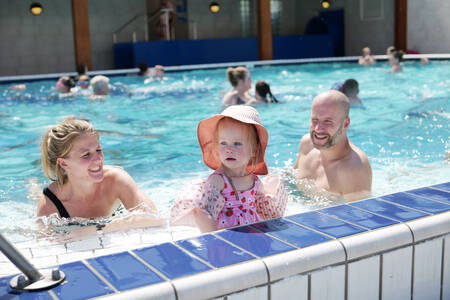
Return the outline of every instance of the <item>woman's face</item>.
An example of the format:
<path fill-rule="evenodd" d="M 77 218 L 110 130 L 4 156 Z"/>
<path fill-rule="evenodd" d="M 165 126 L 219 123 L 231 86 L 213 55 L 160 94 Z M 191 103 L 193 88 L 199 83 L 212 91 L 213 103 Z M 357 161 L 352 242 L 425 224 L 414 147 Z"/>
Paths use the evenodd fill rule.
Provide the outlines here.
<path fill-rule="evenodd" d="M 244 91 L 248 91 L 251 87 L 251 78 L 249 73 L 247 72 L 244 78 L 245 79 L 242 79 L 238 80 L 238 84 L 237 88 L 242 90 Z"/>
<path fill-rule="evenodd" d="M 75 140 L 67 158 L 58 158 L 58 164 L 63 168 L 64 168 L 70 181 L 75 179 L 80 180 L 85 180 L 91 182 L 101 182 L 104 177 L 103 168 L 104 158 L 102 150 L 97 136 L 93 134 L 83 134 Z"/>

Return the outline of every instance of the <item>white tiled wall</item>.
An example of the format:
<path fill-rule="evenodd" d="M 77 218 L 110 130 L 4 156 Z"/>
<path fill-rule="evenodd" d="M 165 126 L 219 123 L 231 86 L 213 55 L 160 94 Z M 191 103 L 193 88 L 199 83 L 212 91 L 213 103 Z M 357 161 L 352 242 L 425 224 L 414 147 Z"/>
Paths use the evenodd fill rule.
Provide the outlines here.
<path fill-rule="evenodd" d="M 364 259 L 354 262 L 348 264 L 348 299 L 351 300 L 363 299 L 368 300 L 374 300 L 379 299 L 379 280 L 380 260 L 380 256 L 374 256 L 369 258 Z"/>
<path fill-rule="evenodd" d="M 450 299 L 450 235 L 447 235 L 445 239 L 444 240 L 445 246 L 444 251 L 444 258 L 443 265 L 444 263 L 443 270 L 443 299 Z"/>
<path fill-rule="evenodd" d="M 268 299 L 268 288 L 267 286 L 263 286 L 261 287 L 257 287 L 249 289 L 245 291 L 229 295 L 227 297 L 228 300 L 238 300 L 259 299 Z"/>
<path fill-rule="evenodd" d="M 31 1 L 15 0 L 0 0 L 0 76 L 21 75 L 51 73 L 72 72 L 76 70 L 71 0 L 42 0 L 38 1 L 43 5 L 43 13 L 39 16 L 34 16 L 28 11 Z M 114 58 L 112 33 L 118 28 L 137 14 L 146 12 L 146 0 L 89 0 L 88 2 L 91 50 L 93 70 L 114 69 Z M 141 17 L 139 25 L 137 22 L 128 28 L 128 32 L 131 32 L 139 27 L 138 34 L 143 34 L 143 22 Z"/>
<path fill-rule="evenodd" d="M 383 254 L 382 271 L 382 299 L 410 299 L 411 297 L 412 250 L 412 246 L 403 248 Z"/>
<path fill-rule="evenodd" d="M 321 300 L 332 299 L 339 300 L 345 298 L 345 266 L 341 265 L 342 266 L 329 267 L 319 271 L 313 272 L 311 275 L 311 298 L 315 300 Z"/>
<path fill-rule="evenodd" d="M 0 76 L 64 72 L 71 72 L 75 70 L 75 63 L 71 5 L 71 1 L 51 0 L 41 0 L 40 2 L 44 8 L 42 15 L 38 16 L 33 16 L 29 11 L 30 1 L 2 0 L 0 6 Z"/>
<path fill-rule="evenodd" d="M 308 300 L 308 275 L 298 275 L 287 278 L 286 278 L 271 285 L 271 299 L 274 300 L 280 299 L 283 300 L 297 299 L 296 300 Z"/>
<path fill-rule="evenodd" d="M 427 300 L 440 299 L 441 275 L 442 249 L 443 238 L 439 238 L 422 243 L 415 246 L 414 263 L 414 279 L 413 294 L 414 300 Z"/>

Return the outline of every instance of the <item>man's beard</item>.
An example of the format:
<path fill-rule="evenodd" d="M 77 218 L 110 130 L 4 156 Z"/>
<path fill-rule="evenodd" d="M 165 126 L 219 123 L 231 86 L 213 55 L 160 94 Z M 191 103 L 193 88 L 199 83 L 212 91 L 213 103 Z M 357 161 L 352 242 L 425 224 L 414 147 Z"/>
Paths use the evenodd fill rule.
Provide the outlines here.
<path fill-rule="evenodd" d="M 315 142 L 315 138 L 314 136 L 316 132 L 314 131 L 310 131 L 310 134 L 311 140 L 315 148 L 319 150 L 324 150 L 329 148 L 337 144 L 339 141 L 342 135 L 343 123 L 342 123 L 339 128 L 337 132 L 332 136 L 331 136 L 328 134 L 320 134 L 322 135 L 326 135 L 328 136 L 327 141 L 326 143 L 322 145 L 320 144 L 316 144 Z"/>

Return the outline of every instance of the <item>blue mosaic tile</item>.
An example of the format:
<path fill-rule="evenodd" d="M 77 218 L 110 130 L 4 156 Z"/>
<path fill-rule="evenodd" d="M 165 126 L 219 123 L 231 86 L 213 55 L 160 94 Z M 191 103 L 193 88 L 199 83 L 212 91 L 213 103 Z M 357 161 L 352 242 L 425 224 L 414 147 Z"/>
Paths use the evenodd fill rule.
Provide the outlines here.
<path fill-rule="evenodd" d="M 65 273 L 66 277 L 64 282 L 51 290 L 61 299 L 84 299 L 103 295 L 113 293 L 113 290 L 109 287 L 93 273 L 81 262 L 76 262 L 65 264 L 60 266 L 59 269 Z"/>
<path fill-rule="evenodd" d="M 183 276 L 190 275 L 200 272 L 210 270 L 211 268 L 198 260 L 189 255 L 171 243 L 165 243 L 160 245 L 133 250 L 133 252 L 149 264 L 156 268 L 160 272 L 169 278 L 172 279 Z"/>
<path fill-rule="evenodd" d="M 140 262 L 128 252 L 119 253 L 90 259 L 87 262 L 96 270 L 110 283 L 118 290 L 121 291 L 161 282 L 164 280 L 149 268 Z"/>
<path fill-rule="evenodd" d="M 407 191 L 407 193 L 415 194 L 431 200 L 434 200 L 450 204 L 450 193 L 443 191 L 438 190 L 429 188 L 428 187 L 426 188 L 421 188 L 413 190 Z"/>
<path fill-rule="evenodd" d="M 53 299 L 47 291 L 25 292 L 21 292 L 14 290 L 10 287 L 9 283 L 12 278 L 16 276 L 16 275 L 12 276 L 11 276 L 0 278 L 0 299 L 28 299 L 32 300 L 36 299 L 40 300 Z"/>
<path fill-rule="evenodd" d="M 398 221 L 407 221 L 423 217 L 429 215 L 426 213 L 410 209 L 403 207 L 387 202 L 371 198 L 373 199 L 369 199 L 357 202 L 350 203 L 349 205 L 364 209 L 369 211 L 375 213 L 394 219 Z"/>
<path fill-rule="evenodd" d="M 210 234 L 201 236 L 175 242 L 175 243 L 199 257 L 218 268 L 233 264 L 239 263 L 245 261 L 256 258 L 247 253 Z"/>
<path fill-rule="evenodd" d="M 285 218 L 295 222 L 332 236 L 338 238 L 366 231 L 366 229 L 344 222 L 323 214 L 321 214 L 315 211 L 312 211 L 287 217 Z"/>
<path fill-rule="evenodd" d="M 431 186 L 438 189 L 449 191 L 450 193 L 450 182 L 446 182 L 448 183 L 444 183 Z"/>
<path fill-rule="evenodd" d="M 244 226 L 225 230 L 217 233 L 218 235 L 243 249 L 259 257 L 263 257 L 280 253 L 296 249 L 280 241 L 268 236 L 252 227 L 248 226 Z"/>
<path fill-rule="evenodd" d="M 398 223 L 399 222 L 393 220 L 378 216 L 347 205 L 341 205 L 322 209 L 321 208 L 320 212 L 335 216 L 345 221 L 370 229 L 374 229 Z"/>
<path fill-rule="evenodd" d="M 407 207 L 416 209 L 430 213 L 434 214 L 444 212 L 449 210 L 450 206 L 443 203 L 430 200 L 426 199 L 422 197 L 411 194 L 404 193 L 403 191 L 399 193 L 391 194 L 380 197 L 380 199 L 399 204 Z"/>
<path fill-rule="evenodd" d="M 323 242 L 327 241 L 332 239 L 326 236 L 305 228 L 298 225 L 282 219 L 274 219 L 268 221 L 252 225 L 252 226 L 261 231 L 265 233 L 269 233 L 274 236 L 280 239 L 298 247 L 303 248 Z"/>

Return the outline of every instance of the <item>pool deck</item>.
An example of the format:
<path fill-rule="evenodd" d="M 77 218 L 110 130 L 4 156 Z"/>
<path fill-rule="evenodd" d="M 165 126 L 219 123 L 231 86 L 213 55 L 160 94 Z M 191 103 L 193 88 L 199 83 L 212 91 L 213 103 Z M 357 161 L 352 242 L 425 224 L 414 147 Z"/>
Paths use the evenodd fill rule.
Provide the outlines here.
<path fill-rule="evenodd" d="M 344 269 L 351 262 L 384 251 L 402 250 L 404 246 L 416 247 L 422 242 L 438 237 L 443 241 L 440 245 L 443 268 L 439 280 L 441 298 L 450 297 L 450 234 L 450 182 L 435 185 L 307 212 L 245 226 L 228 229 L 202 235 L 196 230 L 188 227 L 179 227 L 155 229 L 141 229 L 105 235 L 100 233 L 88 239 L 61 244 L 55 244 L 50 241 L 20 243 L 14 244 L 38 269 L 57 265 L 66 275 L 66 282 L 48 291 L 13 294 L 7 283 L 19 271 L 0 253 L 0 285 L 0 298 L 81 299 L 103 296 L 125 299 L 132 299 L 154 297 L 158 299 L 191 299 L 219 297 L 240 290 L 247 293 L 235 299 L 267 298 L 268 292 L 274 300 L 277 289 L 270 289 L 270 284 L 298 273 L 298 269 L 309 271 L 344 262 Z M 268 285 L 265 290 L 248 288 Z M 374 257 L 371 261 L 376 265 L 379 261 Z M 420 252 L 418 247 L 415 256 Z M 345 297 L 352 291 L 348 290 Z"/>

